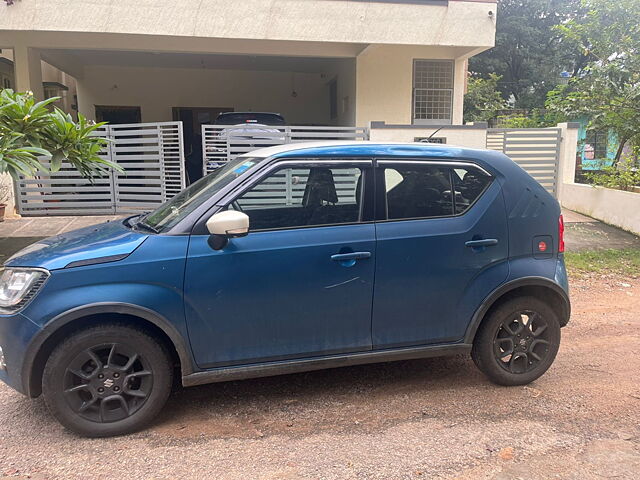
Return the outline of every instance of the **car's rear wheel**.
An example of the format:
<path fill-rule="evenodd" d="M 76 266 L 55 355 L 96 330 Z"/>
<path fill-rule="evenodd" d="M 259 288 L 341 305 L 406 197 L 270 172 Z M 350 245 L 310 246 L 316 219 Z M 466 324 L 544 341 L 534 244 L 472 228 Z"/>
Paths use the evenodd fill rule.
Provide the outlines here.
<path fill-rule="evenodd" d="M 127 434 L 143 428 L 157 415 L 164 405 L 171 390 L 172 380 L 172 369 L 169 355 L 163 345 L 142 330 L 125 325 L 115 324 L 105 324 L 84 329 L 68 337 L 56 347 L 47 361 L 43 376 L 43 392 L 46 403 L 52 413 L 66 428 L 84 436 L 101 437 Z"/>
<path fill-rule="evenodd" d="M 473 344 L 472 357 L 477 367 L 495 383 L 508 386 L 529 384 L 547 371 L 555 359 L 559 346 L 561 334 L 558 316 L 549 305 L 534 297 L 517 297 L 503 303 L 489 313 L 479 328 Z"/>

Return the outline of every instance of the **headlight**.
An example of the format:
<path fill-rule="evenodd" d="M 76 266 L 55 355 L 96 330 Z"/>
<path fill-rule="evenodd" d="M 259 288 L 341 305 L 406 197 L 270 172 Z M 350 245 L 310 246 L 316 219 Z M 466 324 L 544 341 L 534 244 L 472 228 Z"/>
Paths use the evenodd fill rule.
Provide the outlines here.
<path fill-rule="evenodd" d="M 49 276 L 49 272 L 43 269 L 25 268 L 6 268 L 0 271 L 0 313 L 13 313 L 19 310 L 27 304 L 35 295 L 45 282 Z"/>

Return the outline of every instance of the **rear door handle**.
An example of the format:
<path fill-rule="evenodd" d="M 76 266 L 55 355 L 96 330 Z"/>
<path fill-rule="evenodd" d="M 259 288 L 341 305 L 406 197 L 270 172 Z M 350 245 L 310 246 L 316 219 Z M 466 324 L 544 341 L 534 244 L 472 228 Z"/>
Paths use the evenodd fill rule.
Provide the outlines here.
<path fill-rule="evenodd" d="M 498 240 L 496 239 L 482 239 L 480 240 L 475 240 L 467 241 L 465 244 L 466 247 L 475 248 L 481 247 L 494 246 L 498 244 Z"/>
<path fill-rule="evenodd" d="M 341 262 L 352 260 L 356 260 L 367 259 L 371 257 L 371 252 L 351 252 L 353 253 L 339 254 L 335 254 L 331 256 L 331 260 Z"/>

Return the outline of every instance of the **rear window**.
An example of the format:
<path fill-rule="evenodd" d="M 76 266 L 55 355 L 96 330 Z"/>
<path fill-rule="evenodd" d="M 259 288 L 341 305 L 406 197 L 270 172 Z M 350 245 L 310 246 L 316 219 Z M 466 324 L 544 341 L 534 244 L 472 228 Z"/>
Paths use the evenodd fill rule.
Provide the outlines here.
<path fill-rule="evenodd" d="M 392 220 L 444 217 L 462 214 L 468 210 L 484 191 L 491 181 L 491 177 L 479 169 L 472 167 L 453 168 L 442 165 L 412 164 L 384 168 L 384 175 L 386 190 L 386 199 L 387 219 Z"/>
<path fill-rule="evenodd" d="M 285 125 L 285 119 L 280 114 L 272 113 L 237 112 L 233 113 L 225 113 L 221 114 L 216 118 L 215 123 L 217 125 L 235 125 L 247 123 L 251 123 L 267 125 Z"/>
<path fill-rule="evenodd" d="M 452 170 L 452 176 L 455 194 L 455 213 L 459 214 L 463 213 L 470 208 L 485 190 L 491 182 L 491 177 L 477 168 L 469 167 L 463 168 L 456 168 Z"/>

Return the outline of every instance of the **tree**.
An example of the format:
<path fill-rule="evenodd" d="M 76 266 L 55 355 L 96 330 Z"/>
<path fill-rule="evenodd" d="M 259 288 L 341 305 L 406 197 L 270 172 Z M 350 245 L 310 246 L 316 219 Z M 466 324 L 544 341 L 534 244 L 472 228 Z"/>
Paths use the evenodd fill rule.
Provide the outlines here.
<path fill-rule="evenodd" d="M 569 116 L 587 116 L 590 120 L 590 128 L 607 130 L 616 134 L 619 144 L 615 159 L 616 164 L 620 159 L 625 145 L 628 141 L 637 148 L 640 144 L 640 21 L 640 0 L 583 0 L 588 13 L 584 17 L 573 20 L 557 28 L 564 38 L 581 49 L 588 62 L 582 73 L 576 76 L 566 85 L 561 86 L 549 93 L 547 104 L 549 108 Z"/>
<path fill-rule="evenodd" d="M 506 108 L 506 103 L 502 97 L 497 85 L 501 77 L 492 73 L 486 79 L 473 74 L 469 76 L 467 92 L 464 98 L 464 116 L 465 122 L 487 121 L 495 117 L 499 110 Z"/>
<path fill-rule="evenodd" d="M 50 170 L 54 172 L 60 169 L 63 161 L 68 162 L 84 176 L 89 178 L 105 173 L 111 168 L 122 171 L 119 166 L 100 157 L 99 154 L 106 143 L 106 139 L 95 136 L 94 132 L 104 124 L 94 124 L 81 115 L 76 123 L 69 115 L 57 108 L 49 109 L 50 104 L 59 99 L 55 97 L 37 103 L 30 92 L 22 94 L 6 89 L 0 92 L 0 173 L 8 173 L 16 179 L 20 175 L 33 175 L 39 171 L 46 171 L 40 160 L 40 156 L 51 156 Z"/>
<path fill-rule="evenodd" d="M 579 0 L 498 0 L 496 46 L 470 60 L 470 70 L 479 74 L 485 79 L 492 73 L 498 74 L 501 78 L 498 85 L 504 99 L 512 101 L 514 108 L 523 109 L 542 108 L 548 92 L 556 86 L 561 72 L 565 70 L 576 73 L 581 70 L 584 60 L 574 44 L 566 45 L 562 34 L 555 27 L 581 15 L 583 11 Z"/>

